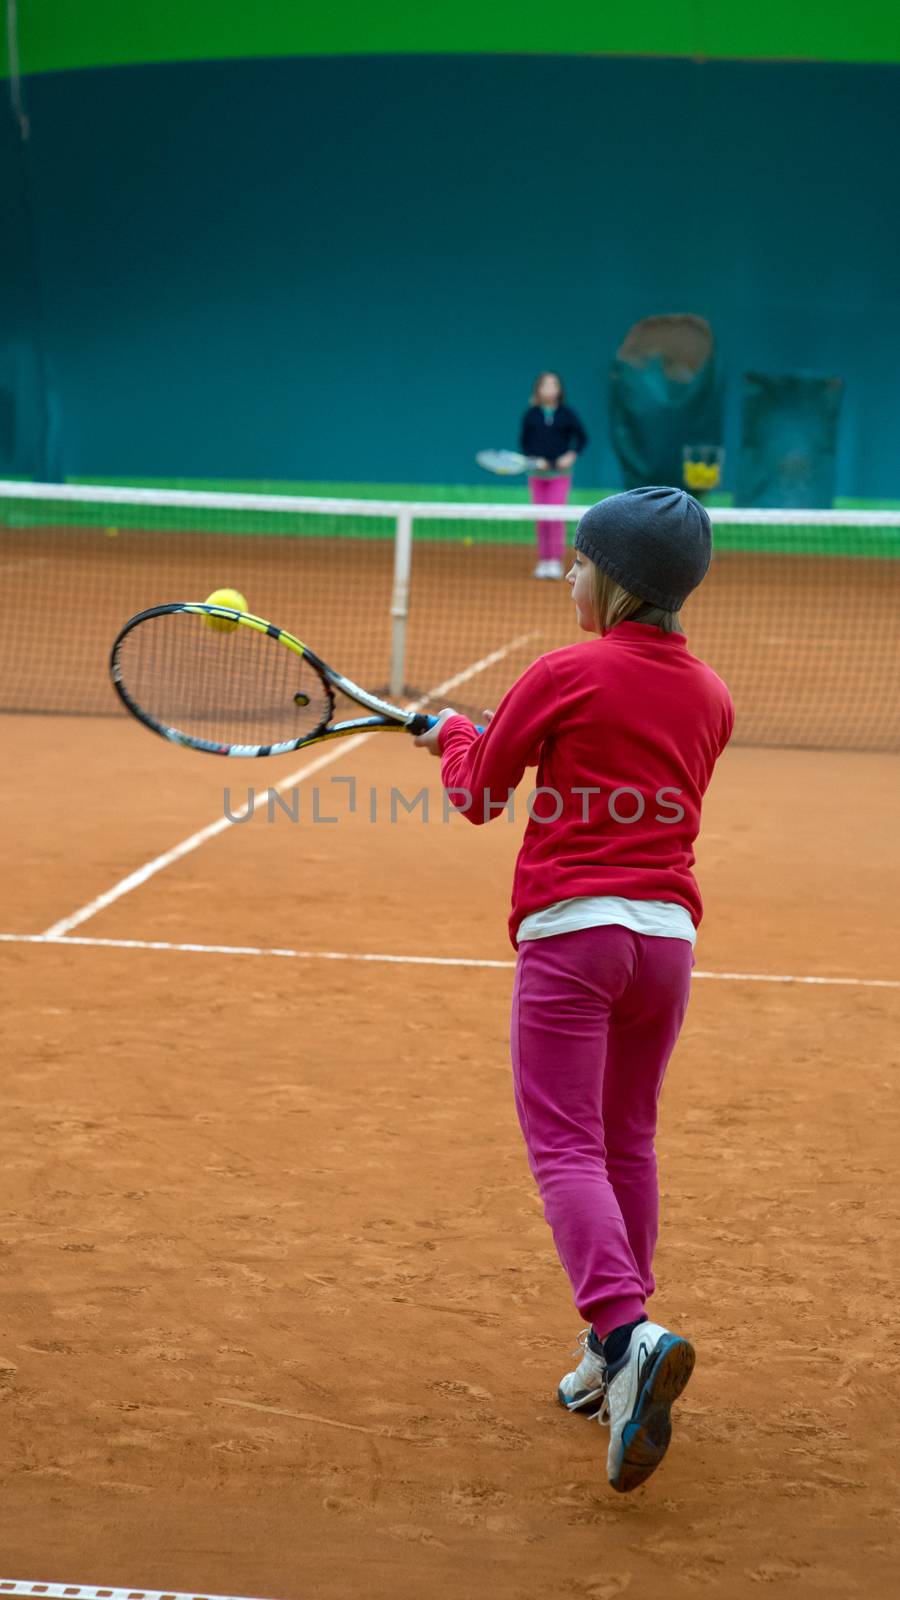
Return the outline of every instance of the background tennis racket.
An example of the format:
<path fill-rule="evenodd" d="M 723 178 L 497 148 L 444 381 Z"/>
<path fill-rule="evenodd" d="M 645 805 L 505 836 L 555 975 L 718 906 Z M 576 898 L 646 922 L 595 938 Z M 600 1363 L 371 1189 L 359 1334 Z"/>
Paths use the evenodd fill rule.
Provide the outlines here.
<path fill-rule="evenodd" d="M 540 470 L 537 458 L 523 455 L 509 450 L 487 450 L 476 453 L 476 463 L 486 470 L 499 475 L 515 475 L 530 471 Z"/>
<path fill-rule="evenodd" d="M 173 742 L 206 753 L 251 758 L 288 753 L 306 745 L 363 731 L 404 731 L 417 736 L 433 726 L 437 718 L 392 705 L 355 684 L 330 667 L 292 635 L 256 616 L 208 603 L 181 603 L 154 607 L 135 616 L 122 628 L 113 645 L 110 664 L 113 685 L 129 712 L 152 731 Z M 334 724 L 335 690 L 375 714 Z"/>

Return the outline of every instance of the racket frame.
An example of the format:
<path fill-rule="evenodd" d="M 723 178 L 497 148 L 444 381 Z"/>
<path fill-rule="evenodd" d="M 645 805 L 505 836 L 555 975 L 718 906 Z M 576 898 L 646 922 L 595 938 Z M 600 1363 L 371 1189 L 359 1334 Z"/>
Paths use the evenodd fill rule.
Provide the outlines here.
<path fill-rule="evenodd" d="M 151 607 L 133 616 L 120 630 L 112 646 L 109 666 L 113 687 L 128 712 L 151 731 L 172 743 L 204 753 L 241 758 L 255 758 L 288 754 L 310 745 L 336 738 L 377 731 L 421 734 L 433 726 L 436 719 L 424 713 L 398 707 L 363 688 L 331 667 L 295 636 L 260 617 L 223 606 L 196 602 L 177 602 Z M 181 613 L 218 618 L 264 633 L 309 663 L 323 677 L 330 700 L 329 717 L 334 711 L 333 690 L 337 690 L 375 714 L 334 724 L 325 723 L 311 735 L 264 745 L 225 744 L 196 737 L 162 723 L 152 716 L 134 699 L 125 685 L 119 653 L 122 643 L 135 628 L 153 618 Z"/>
<path fill-rule="evenodd" d="M 499 476 L 515 476 L 540 470 L 538 466 L 538 458 L 527 456 L 515 451 L 491 449 L 477 452 L 475 460 L 482 469 Z M 497 464 L 502 461 L 503 465 Z"/>

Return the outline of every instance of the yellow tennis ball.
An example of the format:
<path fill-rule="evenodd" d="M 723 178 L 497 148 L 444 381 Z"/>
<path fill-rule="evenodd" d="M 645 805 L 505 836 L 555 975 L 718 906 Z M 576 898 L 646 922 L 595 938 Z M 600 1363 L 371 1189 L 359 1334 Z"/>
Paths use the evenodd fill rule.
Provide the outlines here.
<path fill-rule="evenodd" d="M 236 589 L 223 588 L 215 591 L 208 596 L 205 604 L 221 606 L 247 613 L 248 607 L 245 597 Z M 217 632 L 230 633 L 238 627 L 238 623 L 230 618 L 205 616 L 204 621 L 208 627 Z"/>

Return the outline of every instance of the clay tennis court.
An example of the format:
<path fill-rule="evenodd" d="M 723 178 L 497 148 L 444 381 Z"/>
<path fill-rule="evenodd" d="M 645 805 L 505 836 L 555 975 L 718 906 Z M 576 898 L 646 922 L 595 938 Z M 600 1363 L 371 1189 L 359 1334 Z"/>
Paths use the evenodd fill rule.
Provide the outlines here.
<path fill-rule="evenodd" d="M 896 757 L 735 747 L 723 758 L 707 802 L 698 866 L 706 903 L 692 1008 L 664 1090 L 659 1148 L 664 1210 L 654 1315 L 694 1338 L 699 1359 L 664 1467 L 634 1496 L 616 1497 L 604 1482 L 605 1432 L 553 1403 L 580 1326 L 528 1173 L 512 1103 L 505 1030 L 513 974 L 504 918 L 519 825 L 442 823 L 437 764 L 399 737 L 325 747 L 272 763 L 221 763 L 170 749 L 124 718 L 4 718 L 2 878 L 4 943 L 0 1398 L 1 1567 L 24 1579 L 305 1600 L 584 1596 L 888 1594 L 900 1559 L 898 1060 Z M 266 820 L 265 787 L 288 780 L 300 814 Z M 410 798 L 428 783 L 432 810 L 389 818 L 391 785 Z M 258 789 L 255 817 L 194 838 L 222 818 L 225 782 L 235 811 Z M 105 905 L 96 901 L 159 857 L 168 862 Z"/>

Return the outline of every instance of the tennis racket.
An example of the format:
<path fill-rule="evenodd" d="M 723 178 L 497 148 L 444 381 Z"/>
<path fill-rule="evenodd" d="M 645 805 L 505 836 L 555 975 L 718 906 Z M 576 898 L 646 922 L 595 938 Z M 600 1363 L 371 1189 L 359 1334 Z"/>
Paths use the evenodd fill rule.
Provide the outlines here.
<path fill-rule="evenodd" d="M 516 475 L 530 471 L 541 470 L 538 465 L 539 458 L 532 457 L 508 450 L 486 450 L 476 453 L 476 463 L 484 469 L 498 475 Z"/>
<path fill-rule="evenodd" d="M 116 638 L 110 658 L 111 682 L 127 710 L 148 728 L 175 744 L 215 755 L 252 758 L 285 754 L 321 741 L 376 730 L 422 734 L 438 719 L 412 709 L 400 708 L 363 689 L 326 664 L 295 636 L 254 615 L 207 603 L 179 603 L 153 607 L 129 619 Z M 334 723 L 335 690 L 374 714 Z"/>

